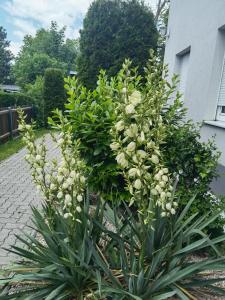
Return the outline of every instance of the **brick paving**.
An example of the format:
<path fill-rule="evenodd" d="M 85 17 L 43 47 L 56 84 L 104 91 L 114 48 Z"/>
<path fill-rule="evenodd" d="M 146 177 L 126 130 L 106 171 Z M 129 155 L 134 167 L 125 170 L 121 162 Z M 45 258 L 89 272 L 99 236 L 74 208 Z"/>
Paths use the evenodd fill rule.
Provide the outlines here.
<path fill-rule="evenodd" d="M 41 198 L 37 192 L 35 185 L 33 184 L 29 166 L 24 158 L 26 154 L 26 149 L 24 148 L 6 160 L 0 163 L 0 265 L 10 264 L 9 263 L 15 260 L 15 255 L 4 249 L 16 244 L 17 242 L 15 235 L 21 232 L 21 230 L 28 230 L 27 225 L 31 224 L 31 211 L 30 206 L 38 206 L 41 202 Z M 46 143 L 48 150 L 48 158 L 56 158 L 59 156 L 59 152 L 49 135 L 45 135 Z"/>

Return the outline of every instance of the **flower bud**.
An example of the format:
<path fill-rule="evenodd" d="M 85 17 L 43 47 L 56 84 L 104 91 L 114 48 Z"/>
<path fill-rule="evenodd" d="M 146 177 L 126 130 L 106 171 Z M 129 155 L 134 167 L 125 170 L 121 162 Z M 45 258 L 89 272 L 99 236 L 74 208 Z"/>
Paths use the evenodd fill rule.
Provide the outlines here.
<path fill-rule="evenodd" d="M 125 111 L 127 114 L 131 114 L 135 113 L 135 108 L 133 104 L 130 104 L 126 106 Z"/>
<path fill-rule="evenodd" d="M 132 152 L 134 151 L 136 147 L 136 143 L 134 142 L 130 142 L 127 147 L 127 151 Z"/>
<path fill-rule="evenodd" d="M 171 203 L 166 203 L 166 209 L 170 211 L 172 207 L 171 208 Z"/>
<path fill-rule="evenodd" d="M 137 173 L 137 169 L 135 168 L 131 168 L 128 172 L 128 176 L 131 177 L 135 177 Z"/>
<path fill-rule="evenodd" d="M 135 189 L 136 189 L 140 190 L 142 186 L 141 180 L 140 179 L 136 179 L 134 183 L 134 185 Z"/>
<path fill-rule="evenodd" d="M 159 159 L 158 156 L 153 154 L 150 159 L 154 164 L 158 164 L 159 163 Z"/>
<path fill-rule="evenodd" d="M 118 121 L 115 125 L 115 129 L 118 131 L 122 131 L 124 128 L 124 122 L 121 120 L 122 121 Z"/>
<path fill-rule="evenodd" d="M 114 142 L 110 144 L 110 148 L 114 151 L 119 149 L 120 146 L 119 143 Z"/>

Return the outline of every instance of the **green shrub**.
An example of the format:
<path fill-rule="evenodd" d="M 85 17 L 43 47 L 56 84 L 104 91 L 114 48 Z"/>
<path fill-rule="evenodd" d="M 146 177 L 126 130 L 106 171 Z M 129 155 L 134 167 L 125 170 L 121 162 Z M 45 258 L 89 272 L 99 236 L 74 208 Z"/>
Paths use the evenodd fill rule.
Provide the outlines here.
<path fill-rule="evenodd" d="M 36 121 L 38 126 L 42 127 L 45 125 L 44 118 L 44 105 L 43 92 L 44 80 L 42 76 L 38 76 L 33 84 L 26 84 L 24 88 L 26 95 L 27 95 L 33 98 L 33 103 L 35 107 L 36 113 Z"/>
<path fill-rule="evenodd" d="M 64 107 L 65 100 L 64 81 L 63 74 L 62 70 L 54 68 L 49 68 L 45 70 L 44 79 L 43 89 L 44 109 L 44 114 L 45 124 L 47 124 L 47 118 L 50 116 L 52 111 L 57 108 L 62 110 Z"/>
<path fill-rule="evenodd" d="M 225 205 L 224 201 L 214 195 L 210 188 L 210 184 L 215 177 L 217 177 L 217 172 L 216 170 L 220 154 L 217 149 L 213 139 L 203 143 L 200 138 L 200 129 L 199 125 L 195 125 L 191 120 L 185 122 L 186 116 L 186 112 L 181 103 L 177 102 L 172 109 L 176 108 L 176 113 L 170 118 L 171 108 L 166 111 L 164 117 L 168 124 L 167 128 L 166 141 L 165 145 L 163 146 L 164 150 L 165 164 L 169 168 L 170 172 L 176 174 L 179 178 L 177 186 L 177 195 L 181 197 L 184 205 L 187 203 L 189 195 L 197 195 L 190 211 L 190 213 L 194 213 L 198 212 L 203 215 L 209 211 L 216 212 L 224 209 Z M 212 234 L 222 234 L 225 223 L 224 217 L 220 216 L 216 222 L 211 223 L 207 230 Z"/>
<path fill-rule="evenodd" d="M 111 97 L 109 97 L 109 88 L 105 72 L 101 72 L 98 81 L 98 86 L 94 91 L 90 91 L 80 85 L 77 79 L 73 78 L 69 78 L 65 79 L 65 87 L 68 93 L 68 101 L 65 106 L 68 113 L 67 116 L 73 128 L 73 138 L 80 141 L 81 154 L 90 168 L 89 184 L 90 189 L 95 192 L 100 193 L 105 197 L 110 198 L 110 192 L 115 189 L 121 192 L 124 191 L 123 184 L 121 185 L 122 189 L 120 189 L 119 181 L 124 179 L 118 173 L 117 166 L 109 146 L 111 141 L 111 138 L 109 132 L 115 118 L 114 105 Z M 54 121 L 57 121 L 57 114 L 50 123 L 54 126 Z"/>
<path fill-rule="evenodd" d="M 1 107 L 18 106 L 30 105 L 34 104 L 34 100 L 32 96 L 29 96 L 25 94 L 21 93 L 9 93 L 1 91 L 0 92 L 0 109 Z"/>

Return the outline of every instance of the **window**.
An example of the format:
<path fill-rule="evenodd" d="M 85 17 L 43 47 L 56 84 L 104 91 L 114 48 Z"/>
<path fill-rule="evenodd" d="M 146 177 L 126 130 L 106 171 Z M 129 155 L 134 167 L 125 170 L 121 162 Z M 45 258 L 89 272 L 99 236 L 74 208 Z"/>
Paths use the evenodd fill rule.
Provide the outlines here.
<path fill-rule="evenodd" d="M 223 70 L 222 68 L 221 80 L 219 89 L 218 98 L 217 111 L 216 116 L 216 120 L 223 121 L 225 121 L 225 57 L 224 55 Z"/>
<path fill-rule="evenodd" d="M 189 62 L 190 56 L 190 48 L 188 48 L 189 51 L 186 52 L 182 54 L 177 55 L 179 63 L 178 69 L 179 68 L 178 72 L 180 76 L 179 90 L 184 96 L 185 94 L 186 85 L 188 74 Z"/>

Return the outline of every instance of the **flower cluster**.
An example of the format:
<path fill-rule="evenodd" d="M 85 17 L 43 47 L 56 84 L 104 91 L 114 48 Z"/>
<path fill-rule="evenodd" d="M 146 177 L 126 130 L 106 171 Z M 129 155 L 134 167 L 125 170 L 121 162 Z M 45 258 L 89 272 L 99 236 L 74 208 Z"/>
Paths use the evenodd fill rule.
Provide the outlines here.
<path fill-rule="evenodd" d="M 65 218 L 72 218 L 75 220 L 79 221 L 79 214 L 82 209 L 82 201 L 84 200 L 85 180 L 84 174 L 85 170 L 85 166 L 79 155 L 79 144 L 72 141 L 72 130 L 71 126 L 67 124 L 67 120 L 59 113 L 60 125 L 59 125 L 61 133 L 60 134 L 52 135 L 52 138 L 60 149 L 61 151 L 61 160 L 59 161 L 55 159 L 51 160 L 52 161 L 47 160 L 47 150 L 44 139 L 39 143 L 35 143 L 35 138 L 33 125 L 27 125 L 25 122 L 23 113 L 19 110 L 20 120 L 19 130 L 23 133 L 23 139 L 27 147 L 28 153 L 25 158 L 31 166 L 33 179 L 38 188 L 42 193 L 48 205 L 59 210 L 63 214 Z"/>
<path fill-rule="evenodd" d="M 128 60 L 123 66 L 123 70 L 121 73 L 121 90 L 116 109 L 116 122 L 111 131 L 113 141 L 110 146 L 116 156 L 116 160 L 122 170 L 127 183 L 127 188 L 132 196 L 130 204 L 136 203 L 139 208 L 140 213 L 146 213 L 150 216 L 152 205 L 156 204 L 162 208 L 162 216 L 166 216 L 170 214 L 175 214 L 175 210 L 177 203 L 173 202 L 171 192 L 173 189 L 170 176 L 168 169 L 164 167 L 162 154 L 160 150 L 160 145 L 164 142 L 166 129 L 163 123 L 161 113 L 164 103 L 164 99 L 162 96 L 165 91 L 161 91 L 153 88 L 152 78 L 148 78 L 146 85 L 146 89 L 141 92 L 140 87 L 136 84 L 137 78 L 131 75 L 129 68 L 130 64 Z"/>

